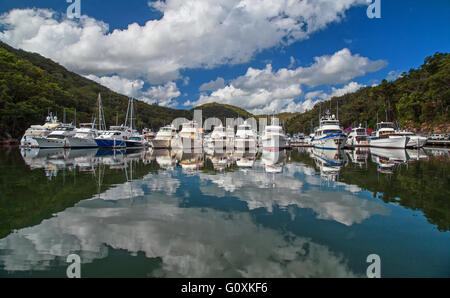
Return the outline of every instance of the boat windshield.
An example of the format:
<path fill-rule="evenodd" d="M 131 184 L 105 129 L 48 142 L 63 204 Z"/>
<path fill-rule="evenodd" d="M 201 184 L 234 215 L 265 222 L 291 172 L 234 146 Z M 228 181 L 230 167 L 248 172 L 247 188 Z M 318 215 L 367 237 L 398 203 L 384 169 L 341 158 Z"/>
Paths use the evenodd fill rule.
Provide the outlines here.
<path fill-rule="evenodd" d="M 49 139 L 63 139 L 66 137 L 63 135 L 53 135 L 49 136 Z"/>
<path fill-rule="evenodd" d="M 339 134 L 343 132 L 340 130 L 324 130 L 323 133 L 324 134 L 328 135 L 329 134 Z"/>
<path fill-rule="evenodd" d="M 394 128 L 394 124 L 392 123 L 379 123 L 378 125 L 378 129 L 387 128 L 393 129 Z"/>
<path fill-rule="evenodd" d="M 364 129 L 357 129 L 356 132 L 358 136 L 365 135 L 366 135 L 366 130 Z"/>

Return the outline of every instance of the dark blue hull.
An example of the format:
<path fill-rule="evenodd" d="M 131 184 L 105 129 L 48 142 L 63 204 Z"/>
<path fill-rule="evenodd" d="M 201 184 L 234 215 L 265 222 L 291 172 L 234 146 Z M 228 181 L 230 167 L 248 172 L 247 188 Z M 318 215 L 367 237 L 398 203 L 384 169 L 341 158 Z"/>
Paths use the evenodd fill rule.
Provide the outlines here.
<path fill-rule="evenodd" d="M 124 141 L 122 140 L 115 140 L 99 139 L 95 139 L 96 144 L 97 142 L 98 147 L 105 148 L 114 148 L 125 147 L 126 145 Z"/>

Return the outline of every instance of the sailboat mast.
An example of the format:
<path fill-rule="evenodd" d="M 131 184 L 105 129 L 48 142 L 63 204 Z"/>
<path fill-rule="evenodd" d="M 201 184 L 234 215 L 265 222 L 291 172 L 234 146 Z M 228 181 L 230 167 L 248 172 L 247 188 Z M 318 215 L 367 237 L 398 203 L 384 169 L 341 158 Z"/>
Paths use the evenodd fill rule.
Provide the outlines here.
<path fill-rule="evenodd" d="M 98 105 L 99 123 L 99 130 L 106 130 L 106 125 L 105 121 L 104 116 L 102 105 L 101 95 L 99 92 L 98 97 Z"/>
<path fill-rule="evenodd" d="M 125 125 L 127 125 L 129 113 L 130 105 L 130 100 L 128 101 L 127 112 L 125 121 Z"/>

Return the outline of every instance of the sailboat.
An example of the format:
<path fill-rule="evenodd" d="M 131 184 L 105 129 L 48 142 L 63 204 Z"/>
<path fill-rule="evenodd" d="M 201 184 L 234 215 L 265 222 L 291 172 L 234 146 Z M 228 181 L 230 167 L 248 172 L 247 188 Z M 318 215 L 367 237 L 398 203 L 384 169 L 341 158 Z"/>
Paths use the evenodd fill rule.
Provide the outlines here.
<path fill-rule="evenodd" d="M 135 129 L 134 128 L 134 99 L 135 98 L 131 97 L 129 103 L 130 124 L 129 128 L 131 133 L 125 141 L 126 147 L 129 148 L 140 148 L 145 147 L 145 142 L 146 144 L 144 137 Z M 127 119 L 128 117 L 128 112 L 127 114 Z"/>

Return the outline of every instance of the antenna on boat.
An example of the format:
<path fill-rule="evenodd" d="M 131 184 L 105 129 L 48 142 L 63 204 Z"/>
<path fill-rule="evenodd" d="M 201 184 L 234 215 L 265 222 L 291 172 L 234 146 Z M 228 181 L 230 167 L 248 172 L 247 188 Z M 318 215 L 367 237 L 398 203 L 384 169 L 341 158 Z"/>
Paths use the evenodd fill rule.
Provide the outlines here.
<path fill-rule="evenodd" d="M 66 110 L 64 107 L 63 114 L 63 123 L 66 123 Z"/>
<path fill-rule="evenodd" d="M 336 118 L 339 119 L 339 103 L 337 99 L 337 113 Z"/>
<path fill-rule="evenodd" d="M 76 128 L 77 121 L 76 117 L 77 115 L 77 111 L 75 107 L 74 116 L 74 125 Z"/>

